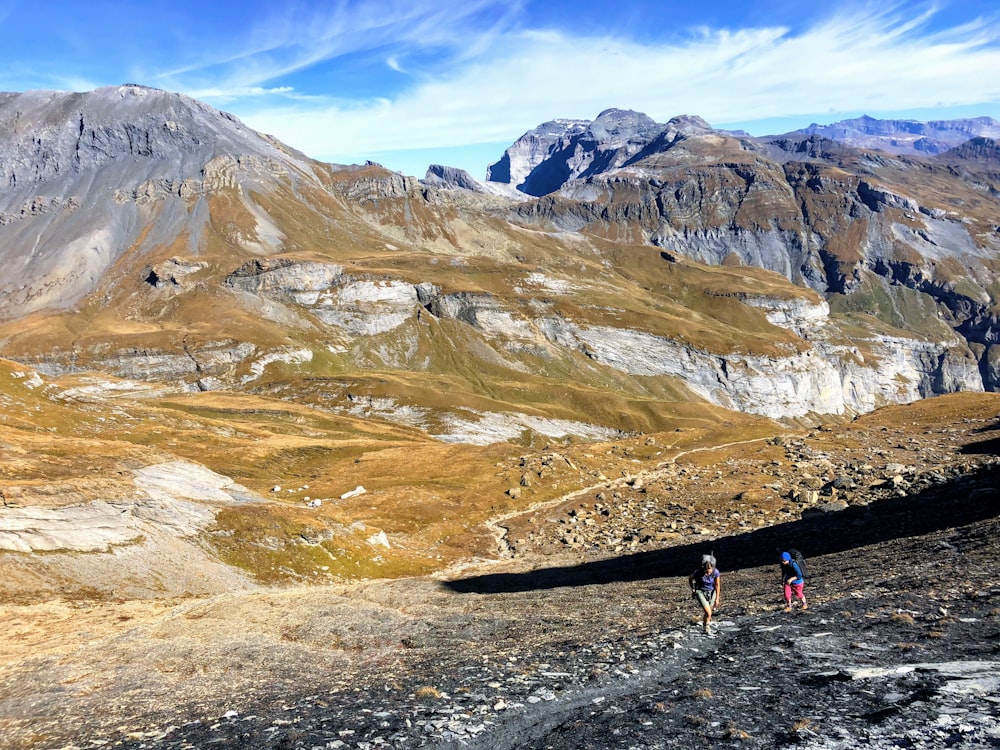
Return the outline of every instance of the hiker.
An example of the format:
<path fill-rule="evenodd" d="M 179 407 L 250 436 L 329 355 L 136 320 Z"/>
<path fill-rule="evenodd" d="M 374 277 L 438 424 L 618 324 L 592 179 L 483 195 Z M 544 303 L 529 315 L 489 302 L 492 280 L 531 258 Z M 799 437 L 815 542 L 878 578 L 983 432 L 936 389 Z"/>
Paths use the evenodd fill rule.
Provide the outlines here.
<path fill-rule="evenodd" d="M 716 567 L 715 558 L 710 555 L 703 555 L 701 566 L 690 575 L 689 582 L 693 597 L 698 601 L 704 612 L 703 621 L 704 633 L 710 637 L 715 637 L 715 627 L 711 622 L 714 609 L 721 606 L 721 575 Z"/>
<path fill-rule="evenodd" d="M 793 557 L 791 553 L 786 551 L 781 553 L 781 566 L 785 607 L 784 612 L 792 612 L 792 595 L 801 602 L 801 610 L 807 610 L 808 606 L 804 592 L 804 576 L 801 566 Z"/>

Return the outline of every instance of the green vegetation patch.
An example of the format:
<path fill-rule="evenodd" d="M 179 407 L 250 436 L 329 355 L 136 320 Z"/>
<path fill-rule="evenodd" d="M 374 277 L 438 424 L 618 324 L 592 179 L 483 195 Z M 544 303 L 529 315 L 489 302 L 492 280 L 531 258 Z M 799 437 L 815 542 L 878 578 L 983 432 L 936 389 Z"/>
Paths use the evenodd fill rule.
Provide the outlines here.
<path fill-rule="evenodd" d="M 888 283 L 885 279 L 870 272 L 862 272 L 861 283 L 847 295 L 839 294 L 830 295 L 829 301 L 831 313 L 872 315 L 892 330 L 886 329 L 884 334 L 908 338 L 923 337 L 948 340 L 953 337 L 953 333 L 941 317 L 936 303 L 931 296 L 903 285 Z"/>

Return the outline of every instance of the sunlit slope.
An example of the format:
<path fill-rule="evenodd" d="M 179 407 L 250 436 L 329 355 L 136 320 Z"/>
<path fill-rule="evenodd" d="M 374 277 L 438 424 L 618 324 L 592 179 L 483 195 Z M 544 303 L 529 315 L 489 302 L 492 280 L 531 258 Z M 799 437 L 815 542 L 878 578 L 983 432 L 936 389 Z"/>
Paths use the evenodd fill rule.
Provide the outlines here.
<path fill-rule="evenodd" d="M 1000 373 L 988 309 L 994 288 L 990 237 L 974 241 L 945 206 L 949 176 L 940 165 L 901 161 L 817 142 L 763 142 L 722 133 L 697 118 L 682 118 L 633 156 L 604 171 L 593 167 L 541 198 L 426 184 L 373 165 L 341 167 L 316 162 L 191 99 L 129 85 L 73 97 L 26 95 L 51 158 L 25 172 L 34 143 L 18 130 L 0 150 L 0 172 L 11 172 L 11 190 L 0 194 L 0 260 L 10 260 L 15 273 L 0 285 L 0 352 L 51 375 L 90 371 L 189 390 L 237 392 L 307 402 L 337 415 L 391 420 L 451 443 L 610 437 L 667 428 L 677 419 L 714 421 L 719 407 L 786 419 L 831 418 L 955 390 L 990 388 Z M 986 220 L 991 200 L 968 184 L 954 195 L 976 209 L 976 227 Z M 87 127 L 72 127 L 77 106 Z"/>
<path fill-rule="evenodd" d="M 663 460 L 665 447 L 718 440 L 721 434 L 773 435 L 774 423 L 716 410 L 689 410 L 682 405 L 667 441 L 639 435 L 612 442 L 559 442 L 522 447 L 506 442 L 484 447 L 431 440 L 421 431 L 371 417 L 360 419 L 285 400 L 225 392 L 185 394 L 96 376 L 44 377 L 21 365 L 0 360 L 0 422 L 4 425 L 0 487 L 5 505 L 0 521 L 1 560 L 7 597 L 92 596 L 156 596 L 219 591 L 237 585 L 412 574 L 434 570 L 470 556 L 495 554 L 496 544 L 482 524 L 486 519 L 595 484 L 608 474 L 629 474 Z M 318 390 L 306 395 L 322 401 Z"/>
<path fill-rule="evenodd" d="M 6 353 L 52 371 L 69 368 L 108 371 L 122 376 L 196 384 L 251 391 L 280 379 L 283 398 L 296 398 L 299 378 L 302 397 L 314 390 L 315 380 L 381 382 L 383 387 L 359 388 L 427 412 L 426 421 L 440 420 L 436 410 L 515 411 L 538 417 L 592 423 L 612 430 L 637 431 L 663 428 L 676 414 L 691 418 L 700 399 L 677 378 L 635 376 L 591 357 L 584 346 L 567 346 L 547 329 L 568 320 L 575 326 L 637 331 L 713 353 L 788 354 L 805 348 L 794 332 L 770 324 L 761 310 L 741 303 L 745 295 L 816 301 L 816 295 L 762 269 L 681 263 L 648 246 L 624 246 L 599 239 L 522 229 L 484 210 L 484 199 L 473 196 L 428 196 L 417 184 L 374 166 L 353 170 L 323 170 L 317 164 L 319 179 L 252 194 L 225 187 L 199 201 L 208 211 L 196 254 L 177 253 L 191 243 L 188 237 L 158 248 L 138 247 L 122 256 L 92 293 L 73 312 L 39 313 L 0 326 Z M 333 279 L 321 293 L 333 295 L 344 289 L 433 289 L 433 299 L 392 300 L 392 324 L 380 324 L 378 304 L 358 299 L 348 322 L 324 317 L 334 305 L 309 304 L 304 291 L 321 271 Z M 246 288 L 239 274 L 253 274 L 257 264 L 289 268 L 282 283 Z M 258 260 L 254 252 L 265 224 L 281 239 L 282 251 Z M 466 246 L 461 237 L 474 225 L 477 244 Z"/>

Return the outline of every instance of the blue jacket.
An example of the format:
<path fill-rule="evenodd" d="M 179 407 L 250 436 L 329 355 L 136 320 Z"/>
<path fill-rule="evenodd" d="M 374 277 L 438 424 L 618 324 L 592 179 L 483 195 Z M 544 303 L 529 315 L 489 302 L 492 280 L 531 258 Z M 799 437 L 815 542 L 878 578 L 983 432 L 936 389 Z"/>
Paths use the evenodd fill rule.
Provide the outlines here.
<path fill-rule="evenodd" d="M 785 583 L 796 584 L 804 583 L 804 577 L 800 568 L 794 559 L 787 563 L 787 567 L 783 564 L 782 569 L 783 579 Z"/>

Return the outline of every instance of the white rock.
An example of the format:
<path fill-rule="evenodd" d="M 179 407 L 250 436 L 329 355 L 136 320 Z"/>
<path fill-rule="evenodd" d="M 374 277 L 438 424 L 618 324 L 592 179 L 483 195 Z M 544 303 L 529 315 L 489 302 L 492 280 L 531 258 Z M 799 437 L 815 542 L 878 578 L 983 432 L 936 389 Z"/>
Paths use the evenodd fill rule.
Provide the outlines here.
<path fill-rule="evenodd" d="M 0 549 L 24 552 L 67 550 L 96 552 L 131 542 L 155 532 L 179 538 L 195 535 L 215 521 L 216 507 L 250 501 L 255 497 L 244 487 L 202 466 L 184 461 L 172 461 L 142 468 L 135 472 L 135 495 L 132 500 L 115 504 L 96 502 L 57 508 L 8 508 L 0 518 Z"/>

